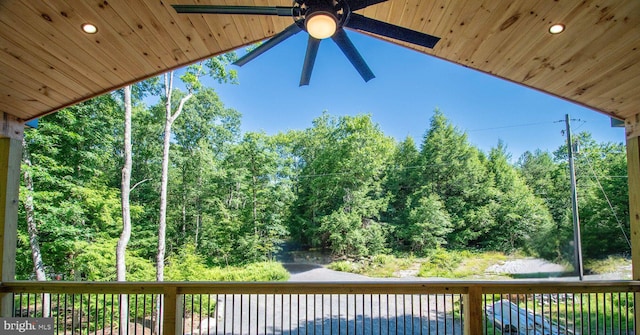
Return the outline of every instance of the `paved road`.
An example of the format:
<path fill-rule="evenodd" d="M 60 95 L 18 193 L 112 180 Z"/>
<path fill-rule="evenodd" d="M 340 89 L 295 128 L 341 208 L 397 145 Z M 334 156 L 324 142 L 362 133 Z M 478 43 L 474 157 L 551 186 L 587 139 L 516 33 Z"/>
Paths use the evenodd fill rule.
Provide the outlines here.
<path fill-rule="evenodd" d="M 459 296 L 445 295 L 330 295 L 229 295 L 216 297 L 219 307 L 216 318 L 210 320 L 209 334 L 293 334 L 297 335 L 318 334 L 372 335 L 393 334 L 461 334 L 461 320 L 451 312 L 459 300 Z M 365 276 L 334 271 L 316 265 L 306 264 L 284 264 L 291 274 L 290 281 L 328 281 L 335 282 L 373 280 Z M 193 330 L 186 329 L 186 333 L 200 334 L 198 325 L 194 325 Z M 207 334 L 207 326 L 203 325 L 203 334 Z"/>

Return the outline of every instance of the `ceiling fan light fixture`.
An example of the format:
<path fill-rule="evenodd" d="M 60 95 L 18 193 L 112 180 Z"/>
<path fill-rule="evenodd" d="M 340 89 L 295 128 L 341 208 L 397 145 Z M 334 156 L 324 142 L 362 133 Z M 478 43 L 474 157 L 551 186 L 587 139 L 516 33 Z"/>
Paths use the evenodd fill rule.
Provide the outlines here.
<path fill-rule="evenodd" d="M 562 33 L 565 29 L 565 25 L 563 24 L 552 24 L 549 29 L 549 33 L 554 35 Z"/>
<path fill-rule="evenodd" d="M 309 34 L 313 37 L 317 39 L 324 39 L 333 36 L 337 29 L 338 22 L 336 17 L 332 13 L 324 11 L 316 11 L 306 16 L 305 23 L 306 29 Z"/>

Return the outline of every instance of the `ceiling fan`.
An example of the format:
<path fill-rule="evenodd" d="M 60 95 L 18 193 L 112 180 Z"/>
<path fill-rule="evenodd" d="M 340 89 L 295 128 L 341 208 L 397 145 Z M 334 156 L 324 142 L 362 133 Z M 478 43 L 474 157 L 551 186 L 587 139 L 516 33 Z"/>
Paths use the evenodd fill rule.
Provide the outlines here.
<path fill-rule="evenodd" d="M 233 14 L 292 16 L 294 23 L 236 61 L 235 65 L 242 66 L 288 38 L 303 30 L 309 34 L 307 48 L 300 83 L 300 87 L 309 84 L 313 68 L 321 40 L 330 37 L 339 47 L 366 82 L 375 77 L 370 69 L 345 32 L 343 28 L 350 28 L 426 47 L 433 48 L 441 38 L 373 19 L 355 13 L 353 12 L 388 0 L 294 0 L 291 7 L 201 5 L 171 5 L 178 13 L 187 14 Z"/>

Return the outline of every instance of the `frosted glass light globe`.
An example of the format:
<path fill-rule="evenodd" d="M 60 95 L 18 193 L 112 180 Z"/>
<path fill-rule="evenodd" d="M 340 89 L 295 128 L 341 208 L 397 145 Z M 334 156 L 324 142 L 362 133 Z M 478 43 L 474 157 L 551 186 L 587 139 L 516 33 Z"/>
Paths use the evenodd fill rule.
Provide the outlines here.
<path fill-rule="evenodd" d="M 308 33 L 313 37 L 317 39 L 324 39 L 333 36 L 337 28 L 337 22 L 334 16 L 328 13 L 324 12 L 316 12 L 309 15 L 306 19 L 306 28 Z"/>

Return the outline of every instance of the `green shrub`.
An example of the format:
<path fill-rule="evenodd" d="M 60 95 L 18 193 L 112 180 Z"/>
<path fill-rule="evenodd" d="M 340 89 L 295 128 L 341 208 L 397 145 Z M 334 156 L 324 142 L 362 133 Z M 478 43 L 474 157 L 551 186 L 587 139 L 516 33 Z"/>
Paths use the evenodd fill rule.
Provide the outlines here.
<path fill-rule="evenodd" d="M 197 255 L 193 246 L 187 244 L 178 255 L 169 258 L 168 266 L 166 267 L 165 274 L 166 280 L 173 281 L 231 281 L 244 282 L 267 281 L 286 281 L 289 277 L 289 273 L 280 263 L 274 262 L 261 262 L 248 264 L 243 266 L 211 267 L 206 266 L 202 258 Z"/>
<path fill-rule="evenodd" d="M 198 255 L 193 244 L 189 243 L 182 248 L 178 254 L 169 257 L 164 272 L 165 280 L 170 281 L 197 281 L 206 280 L 208 269 L 204 262 L 203 258 Z"/>
<path fill-rule="evenodd" d="M 342 272 L 356 273 L 360 273 L 362 270 L 362 265 L 349 261 L 336 261 L 338 262 L 333 262 L 327 266 L 329 269 Z"/>
<path fill-rule="evenodd" d="M 631 260 L 620 256 L 610 256 L 605 259 L 593 260 L 586 260 L 584 267 L 589 273 L 596 274 L 610 273 L 621 272 L 630 272 L 631 266 Z"/>
<path fill-rule="evenodd" d="M 396 256 L 383 254 L 379 254 L 368 259 L 364 259 L 358 262 L 346 261 L 339 261 L 331 263 L 327 268 L 337 271 L 361 274 L 372 277 L 377 277 L 386 278 L 393 277 L 398 271 L 410 268 L 416 261 L 415 257 L 397 258 Z"/>
<path fill-rule="evenodd" d="M 237 267 L 215 268 L 210 270 L 209 272 L 213 281 L 237 281 L 246 282 L 269 281 L 286 281 L 289 277 L 289 273 L 280 263 L 274 262 L 261 262 L 249 264 L 243 267 Z"/>
<path fill-rule="evenodd" d="M 437 249 L 433 254 L 429 256 L 426 262 L 422 263 L 418 275 L 421 277 L 451 277 L 454 269 L 460 264 L 463 258 L 460 252 L 448 252 L 443 249 Z"/>
<path fill-rule="evenodd" d="M 471 278 L 484 275 L 485 270 L 489 266 L 507 258 L 504 254 L 497 252 L 492 252 L 476 253 L 469 251 L 447 251 L 443 249 L 438 249 L 422 263 L 419 271 L 418 276 L 423 277 L 465 278 Z"/>
<path fill-rule="evenodd" d="M 390 255 L 383 254 L 380 254 L 373 256 L 371 263 L 375 265 L 385 265 L 396 261 L 397 260 L 394 256 Z"/>
<path fill-rule="evenodd" d="M 112 281 L 116 280 L 116 257 L 115 252 L 117 243 L 117 239 L 113 238 L 107 239 L 99 239 L 91 243 L 82 241 L 74 243 L 74 247 L 77 251 L 71 263 L 73 270 L 74 268 L 77 278 L 71 278 L 75 280 L 100 281 Z M 155 268 L 152 262 L 136 255 L 134 252 L 127 250 L 125 261 L 127 270 L 126 281 L 151 281 L 155 279 Z"/>

